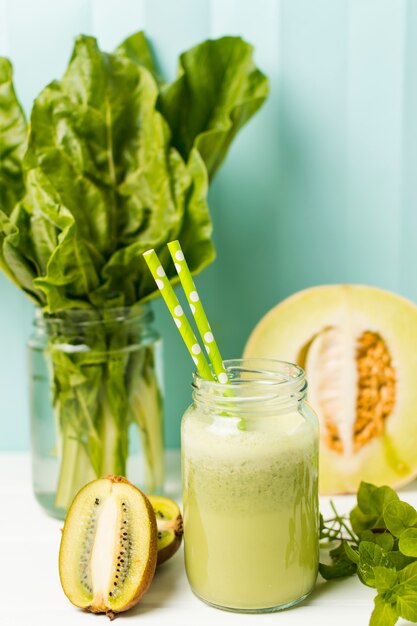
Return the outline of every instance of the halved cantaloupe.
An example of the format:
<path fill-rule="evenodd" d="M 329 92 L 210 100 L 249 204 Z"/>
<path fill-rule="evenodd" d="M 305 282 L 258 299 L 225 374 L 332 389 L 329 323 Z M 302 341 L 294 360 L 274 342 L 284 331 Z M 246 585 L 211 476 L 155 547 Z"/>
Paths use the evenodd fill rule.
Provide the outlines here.
<path fill-rule="evenodd" d="M 324 494 L 348 493 L 357 491 L 360 480 L 397 487 L 409 481 L 417 475 L 417 307 L 411 302 L 392 293 L 375 288 L 355 285 L 335 285 L 311 288 L 300 292 L 285 300 L 269 312 L 257 325 L 249 339 L 244 352 L 245 357 L 276 358 L 295 362 L 305 368 L 309 387 L 308 400 L 319 416 L 321 433 L 320 460 L 320 491 Z"/>

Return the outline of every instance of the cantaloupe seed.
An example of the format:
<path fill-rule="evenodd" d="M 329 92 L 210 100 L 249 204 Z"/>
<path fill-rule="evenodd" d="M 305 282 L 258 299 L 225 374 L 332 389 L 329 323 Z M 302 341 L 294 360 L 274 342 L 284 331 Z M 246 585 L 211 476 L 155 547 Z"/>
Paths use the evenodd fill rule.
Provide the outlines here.
<path fill-rule="evenodd" d="M 396 375 L 389 349 L 387 344 L 379 333 L 367 329 L 351 341 L 347 330 L 337 327 L 328 327 L 319 332 L 299 353 L 304 355 L 304 366 L 310 382 L 310 393 L 321 415 L 324 426 L 324 441 L 328 448 L 340 454 L 350 454 L 358 451 L 374 438 L 382 435 L 385 421 L 394 410 L 396 397 Z"/>
<path fill-rule="evenodd" d="M 384 427 L 384 422 L 392 412 L 395 406 L 396 396 L 396 376 L 388 346 L 380 334 L 370 331 L 366 331 L 357 339 L 357 346 L 356 359 L 358 371 L 358 388 L 356 404 L 356 418 L 353 435 L 355 452 L 375 437 L 382 435 Z"/>

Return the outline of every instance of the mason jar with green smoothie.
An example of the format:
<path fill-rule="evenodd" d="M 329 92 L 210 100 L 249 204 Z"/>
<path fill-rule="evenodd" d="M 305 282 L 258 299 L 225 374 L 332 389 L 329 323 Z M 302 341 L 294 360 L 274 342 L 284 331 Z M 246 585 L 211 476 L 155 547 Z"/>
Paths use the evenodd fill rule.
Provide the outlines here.
<path fill-rule="evenodd" d="M 307 388 L 304 372 L 298 365 L 271 359 L 244 359 L 223 361 L 179 242 L 169 242 L 168 246 L 204 347 L 203 351 L 154 250 L 146 251 L 144 257 L 196 366 L 193 385 L 193 402 L 182 419 L 182 456 L 185 563 L 188 579 L 194 593 L 205 602 L 222 609 L 244 612 L 270 612 L 290 607 L 305 598 L 314 588 L 318 570 L 318 454 L 319 432 L 317 417 L 305 401 Z"/>
<path fill-rule="evenodd" d="M 228 386 L 194 375 L 193 403 L 182 419 L 182 438 L 184 529 L 186 571 L 191 587 L 195 594 L 207 603 L 226 609 L 247 612 L 264 612 L 280 610 L 298 603 L 312 591 L 317 577 L 318 563 L 318 425 L 315 415 L 305 401 L 307 384 L 302 369 L 295 365 L 279 361 L 250 359 L 224 362 L 231 382 Z"/>

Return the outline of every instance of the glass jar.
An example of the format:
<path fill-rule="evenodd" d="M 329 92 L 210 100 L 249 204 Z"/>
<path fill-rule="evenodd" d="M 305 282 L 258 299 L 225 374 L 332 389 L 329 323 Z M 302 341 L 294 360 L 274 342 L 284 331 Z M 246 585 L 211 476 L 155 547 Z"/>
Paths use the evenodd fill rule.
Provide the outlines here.
<path fill-rule="evenodd" d="M 182 423 L 182 455 L 185 563 L 189 582 L 194 593 L 206 602 L 219 608 L 243 612 L 270 612 L 290 607 L 305 598 L 314 588 L 318 570 L 318 450 L 319 434 L 317 418 L 305 401 L 307 385 L 303 370 L 296 365 L 268 359 L 225 360 L 231 384 L 225 385 L 205 380 L 195 374 L 193 386 L 193 403 L 185 413 Z"/>
<path fill-rule="evenodd" d="M 148 305 L 122 309 L 99 310 L 83 309 L 66 311 L 50 318 L 36 309 L 33 333 L 28 344 L 29 358 L 33 484 L 37 501 L 53 516 L 63 518 L 75 494 L 88 481 L 110 474 L 124 475 L 148 493 L 161 490 L 164 479 L 164 452 L 161 385 L 162 363 L 161 340 L 152 326 L 153 316 L 151 309 Z M 140 446 L 141 455 L 135 454 Z"/>

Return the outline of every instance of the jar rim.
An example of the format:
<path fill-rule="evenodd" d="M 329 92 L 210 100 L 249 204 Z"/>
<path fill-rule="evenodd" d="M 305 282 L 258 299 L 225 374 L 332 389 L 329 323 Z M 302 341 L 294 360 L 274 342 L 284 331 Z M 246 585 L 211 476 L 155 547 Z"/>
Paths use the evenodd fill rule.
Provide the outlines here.
<path fill-rule="evenodd" d="M 228 359 L 222 362 L 229 376 L 230 381 L 233 385 L 236 380 L 233 375 L 236 372 L 242 372 L 267 375 L 265 377 L 269 385 L 279 385 L 282 389 L 285 385 L 290 386 L 305 379 L 305 373 L 302 367 L 289 361 L 269 358 L 250 358 Z M 202 385 L 208 388 L 224 390 L 226 386 L 218 381 L 205 379 L 196 371 L 193 376 L 193 384 Z M 251 382 L 263 380 L 259 377 L 255 379 L 244 379 L 244 381 Z"/>
<path fill-rule="evenodd" d="M 306 396 L 307 384 L 304 370 L 300 366 L 288 361 L 266 358 L 227 359 L 223 363 L 229 377 L 230 384 L 223 384 L 216 381 L 204 379 L 198 372 L 194 373 L 192 386 L 194 399 L 203 404 L 220 406 L 232 404 L 243 409 L 260 402 L 273 406 L 301 402 Z"/>
<path fill-rule="evenodd" d="M 35 307 L 34 321 L 34 325 L 41 328 L 53 325 L 56 327 L 64 327 L 68 325 L 83 328 L 87 328 L 97 325 L 101 326 L 111 324 L 129 322 L 151 323 L 154 317 L 150 302 L 133 305 L 129 307 L 99 308 L 94 307 L 88 308 L 77 308 L 61 310 L 51 314 L 46 313 L 39 307 Z"/>

